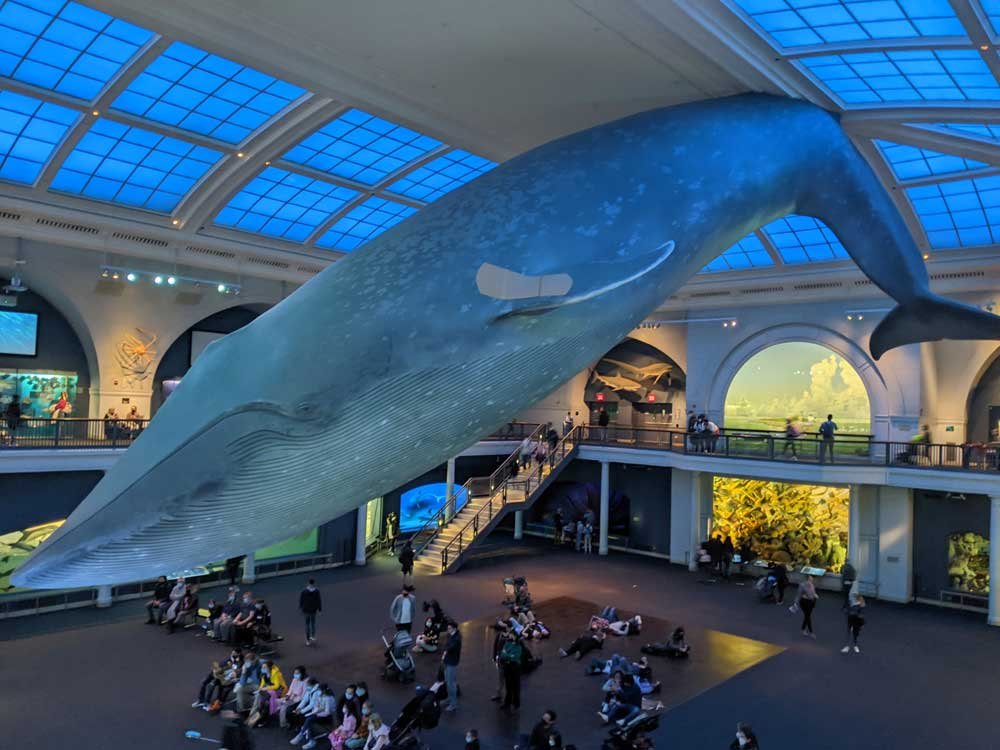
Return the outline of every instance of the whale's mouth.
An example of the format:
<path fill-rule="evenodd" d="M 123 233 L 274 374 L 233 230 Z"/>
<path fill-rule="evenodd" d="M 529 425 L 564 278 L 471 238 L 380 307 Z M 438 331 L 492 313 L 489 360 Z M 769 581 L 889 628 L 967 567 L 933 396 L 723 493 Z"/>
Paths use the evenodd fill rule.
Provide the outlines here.
<path fill-rule="evenodd" d="M 676 246 L 674 241 L 670 240 L 655 248 L 656 257 L 648 264 L 602 286 L 570 296 L 569 292 L 574 283 L 572 277 L 565 273 L 536 276 L 529 276 L 485 262 L 477 272 L 476 281 L 479 291 L 485 296 L 504 301 L 531 300 L 530 304 L 516 305 L 496 316 L 494 321 L 516 316 L 537 315 L 559 308 L 584 302 L 597 298 L 636 281 L 662 265 L 672 254 Z"/>

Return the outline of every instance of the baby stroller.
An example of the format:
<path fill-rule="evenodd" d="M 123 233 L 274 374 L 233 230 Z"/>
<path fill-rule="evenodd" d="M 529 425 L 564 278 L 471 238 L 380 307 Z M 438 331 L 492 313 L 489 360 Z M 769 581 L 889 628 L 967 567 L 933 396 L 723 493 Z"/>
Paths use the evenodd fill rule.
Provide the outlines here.
<path fill-rule="evenodd" d="M 386 679 L 395 679 L 404 684 L 415 680 L 415 665 L 410 651 L 415 643 L 412 637 L 408 632 L 402 630 L 396 631 L 390 636 L 388 630 L 383 630 L 382 635 L 382 640 L 385 646 L 385 663 L 382 677 Z"/>
<path fill-rule="evenodd" d="M 396 720 L 390 727 L 390 744 L 388 750 L 426 750 L 430 747 L 424 744 L 419 737 L 420 731 L 433 729 L 438 725 L 441 713 L 439 697 L 434 691 L 418 686 L 416 690 L 416 695 L 406 703 Z"/>
<path fill-rule="evenodd" d="M 505 594 L 505 598 L 502 603 L 506 606 L 515 605 L 523 608 L 530 609 L 532 602 L 526 579 L 520 575 L 515 577 L 508 577 L 503 580 Z"/>
<path fill-rule="evenodd" d="M 644 741 L 647 735 L 658 728 L 660 721 L 658 715 L 651 715 L 642 711 L 624 726 L 612 728 L 608 737 L 602 742 L 602 750 L 632 750 L 638 747 L 652 747 Z"/>
<path fill-rule="evenodd" d="M 768 572 L 767 575 L 763 576 L 757 580 L 755 587 L 761 603 L 775 597 L 775 592 L 778 580 L 776 575 L 772 572 Z"/>

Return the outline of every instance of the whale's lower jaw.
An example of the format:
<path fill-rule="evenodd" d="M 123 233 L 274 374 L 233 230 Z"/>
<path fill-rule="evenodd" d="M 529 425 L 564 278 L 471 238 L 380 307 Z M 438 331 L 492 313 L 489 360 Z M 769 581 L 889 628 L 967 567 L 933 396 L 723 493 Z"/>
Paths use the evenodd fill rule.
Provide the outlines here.
<path fill-rule="evenodd" d="M 338 517 L 453 457 L 569 377 L 557 365 L 571 363 L 582 338 L 594 335 L 590 331 L 554 344 L 440 369 L 415 372 L 391 381 L 385 381 L 336 410 L 306 419 L 274 409 L 251 408 L 233 414 L 198 435 L 122 493 L 48 549 L 43 546 L 15 575 L 15 585 L 36 588 L 71 588 L 142 580 L 239 555 L 306 531 Z M 164 486 L 179 490 L 172 500 L 162 505 L 131 512 Z M 414 404 L 438 404 L 441 414 L 422 416 Z M 498 386 L 483 387 L 487 377 Z"/>

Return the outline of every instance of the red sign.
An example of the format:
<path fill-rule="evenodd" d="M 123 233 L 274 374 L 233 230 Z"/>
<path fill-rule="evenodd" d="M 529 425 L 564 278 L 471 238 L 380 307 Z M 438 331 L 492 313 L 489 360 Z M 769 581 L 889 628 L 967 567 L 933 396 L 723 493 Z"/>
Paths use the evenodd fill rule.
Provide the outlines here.
<path fill-rule="evenodd" d="M 595 400 L 599 402 L 601 402 L 605 401 L 605 394 L 602 392 L 598 392 L 595 396 Z"/>
<path fill-rule="evenodd" d="M 651 403 L 656 401 L 656 397 L 654 393 L 651 392 L 646 395 L 646 400 Z"/>

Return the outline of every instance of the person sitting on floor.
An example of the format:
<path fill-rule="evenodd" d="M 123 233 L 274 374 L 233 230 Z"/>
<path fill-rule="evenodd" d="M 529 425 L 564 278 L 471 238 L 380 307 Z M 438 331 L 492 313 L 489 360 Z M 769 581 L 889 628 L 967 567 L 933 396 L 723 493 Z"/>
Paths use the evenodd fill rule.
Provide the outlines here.
<path fill-rule="evenodd" d="M 148 615 L 147 624 L 162 624 L 164 613 L 170 604 L 170 586 L 165 576 L 159 576 L 155 585 L 152 599 L 145 604 Z M 157 611 L 157 615 L 154 619 L 153 612 L 155 608 Z"/>
<path fill-rule="evenodd" d="M 432 653 L 437 651 L 441 632 L 443 628 L 443 622 L 438 621 L 433 615 L 429 615 L 425 619 L 424 629 L 422 633 L 417 635 L 412 651 Z"/>
<path fill-rule="evenodd" d="M 226 602 L 222 606 L 221 614 L 214 621 L 212 627 L 212 631 L 209 637 L 228 643 L 232 641 L 234 630 L 234 623 L 235 619 L 240 613 L 240 603 L 238 595 L 238 589 L 235 587 L 230 587 Z"/>
<path fill-rule="evenodd" d="M 605 724 L 616 722 L 621 726 L 627 723 L 641 711 L 642 698 L 641 692 L 632 675 L 624 675 L 622 679 L 622 686 L 620 691 L 610 698 L 606 711 L 597 712 L 599 716 Z"/>
<path fill-rule="evenodd" d="M 252 696 L 258 689 L 261 677 L 262 665 L 255 651 L 251 650 L 246 652 L 241 672 L 234 689 L 237 711 L 245 714 L 249 709 Z"/>
<path fill-rule="evenodd" d="M 281 693 L 287 689 L 285 678 L 273 660 L 269 659 L 263 662 L 258 690 L 255 695 L 250 715 L 246 722 L 248 726 L 262 726 L 270 716 L 278 712 Z"/>
<path fill-rule="evenodd" d="M 363 747 L 367 741 L 370 728 L 370 717 L 372 713 L 372 706 L 370 702 L 366 701 L 362 704 L 361 715 L 353 736 L 345 742 L 345 746 L 350 750 L 356 750 Z"/>
<path fill-rule="evenodd" d="M 277 707 L 277 711 L 279 718 L 279 726 L 282 728 L 288 728 L 289 724 L 288 719 L 288 712 L 296 706 L 302 699 L 305 693 L 308 676 L 305 666 L 300 666 L 295 667 L 292 680 L 279 700 Z"/>
<path fill-rule="evenodd" d="M 642 656 L 637 662 L 633 662 L 633 675 L 642 695 L 647 695 L 659 693 L 662 687 L 660 682 L 654 680 L 651 667 L 646 656 Z"/>
<path fill-rule="evenodd" d="M 360 710 L 352 693 L 351 699 L 340 703 L 340 707 L 338 711 L 339 726 L 327 736 L 333 750 L 344 750 L 345 743 L 353 737 L 358 726 Z"/>
<path fill-rule="evenodd" d="M 196 702 L 191 703 L 193 708 L 202 708 L 207 710 L 213 702 L 213 693 L 220 704 L 224 703 L 232 686 L 236 681 L 241 671 L 243 662 L 243 652 L 237 648 L 232 651 L 229 658 L 224 663 L 213 662 L 210 671 L 201 684 Z"/>
<path fill-rule="evenodd" d="M 382 721 L 381 717 L 377 712 L 370 715 L 369 726 L 369 733 L 368 738 L 364 746 L 364 750 L 384 750 L 390 743 L 390 727 Z"/>
<path fill-rule="evenodd" d="M 684 628 L 679 626 L 672 632 L 669 642 L 665 643 L 657 642 L 645 644 L 641 650 L 643 653 L 669 657 L 672 658 L 686 658 L 690 652 L 690 646 L 686 641 Z"/>
<path fill-rule="evenodd" d="M 357 687 L 355 684 L 349 684 L 345 689 L 344 693 L 340 697 L 337 702 L 336 711 L 336 716 L 338 719 L 343 716 L 345 708 L 349 705 L 349 709 L 356 717 L 360 715 L 361 702 L 356 695 Z"/>
<path fill-rule="evenodd" d="M 603 632 L 599 631 L 593 631 L 585 634 L 576 639 L 569 647 L 559 650 L 560 656 L 564 658 L 573 655 L 578 661 L 586 654 L 594 650 L 603 648 L 604 641 L 605 637 Z"/>
<path fill-rule="evenodd" d="M 318 680 L 314 677 L 307 677 L 305 691 L 302 698 L 299 702 L 287 715 L 289 722 L 293 727 L 300 728 L 305 719 L 305 715 L 312 710 L 314 706 L 319 700 L 321 696 L 320 686 Z"/>
<path fill-rule="evenodd" d="M 336 698 L 331 687 L 325 683 L 319 686 L 319 696 L 315 703 L 303 715 L 305 720 L 301 730 L 290 742 L 290 744 L 298 744 L 304 740 L 303 750 L 310 750 L 316 746 L 316 740 L 313 735 L 317 730 L 316 723 L 329 723 L 334 715 L 336 708 Z"/>
<path fill-rule="evenodd" d="M 171 607 L 174 612 L 173 616 L 167 619 L 168 633 L 171 634 L 175 631 L 176 627 L 184 625 L 188 621 L 194 621 L 197 617 L 199 606 L 199 600 L 197 595 L 198 587 L 194 585 L 186 587 L 184 595 L 175 607 Z"/>

